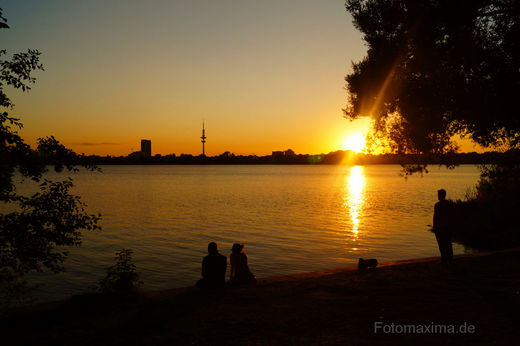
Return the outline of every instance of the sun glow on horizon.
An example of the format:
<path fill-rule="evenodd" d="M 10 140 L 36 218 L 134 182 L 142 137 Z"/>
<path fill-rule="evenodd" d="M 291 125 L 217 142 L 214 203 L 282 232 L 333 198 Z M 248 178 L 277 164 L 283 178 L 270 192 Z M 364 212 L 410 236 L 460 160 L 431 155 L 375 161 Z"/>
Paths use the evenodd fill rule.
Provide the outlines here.
<path fill-rule="evenodd" d="M 351 150 L 357 153 L 358 153 L 364 150 L 366 146 L 366 142 L 365 138 L 362 133 L 356 133 L 350 135 L 344 139 L 343 144 L 342 146 L 344 150 Z"/>

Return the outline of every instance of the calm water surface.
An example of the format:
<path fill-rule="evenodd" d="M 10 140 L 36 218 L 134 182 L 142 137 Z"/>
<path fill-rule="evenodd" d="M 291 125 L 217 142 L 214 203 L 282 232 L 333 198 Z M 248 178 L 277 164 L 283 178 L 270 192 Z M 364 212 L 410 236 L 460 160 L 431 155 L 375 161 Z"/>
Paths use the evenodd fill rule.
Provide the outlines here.
<path fill-rule="evenodd" d="M 38 293 L 41 300 L 56 299 L 82 292 L 104 275 L 107 267 L 113 264 L 114 252 L 122 248 L 133 248 L 135 262 L 145 283 L 144 289 L 153 290 L 192 285 L 200 276 L 200 264 L 208 242 L 216 240 L 221 251 L 228 256 L 233 242 L 245 242 L 252 271 L 259 277 L 288 274 L 356 264 L 359 257 L 373 258 L 383 261 L 439 255 L 433 234 L 428 231 L 437 189 L 446 188 L 449 198 L 461 198 L 478 180 L 479 172 L 476 166 L 460 166 L 454 170 L 432 167 L 429 175 L 406 178 L 399 176 L 400 165 L 350 166 L 105 166 L 102 173 L 80 173 L 74 175 L 75 192 L 81 195 L 91 213 L 102 212 L 102 231 L 84 233 L 83 246 L 72 249 L 66 264 L 67 272 L 57 275 L 37 274 L 34 279 L 45 284 Z M 464 248 L 456 244 L 454 253 L 464 253 Z"/>

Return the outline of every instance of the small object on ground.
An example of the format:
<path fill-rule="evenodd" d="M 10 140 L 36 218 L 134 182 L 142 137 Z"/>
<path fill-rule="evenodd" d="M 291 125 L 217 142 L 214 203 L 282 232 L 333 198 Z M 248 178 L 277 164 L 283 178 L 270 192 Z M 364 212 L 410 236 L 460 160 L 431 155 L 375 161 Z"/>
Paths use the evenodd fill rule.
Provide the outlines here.
<path fill-rule="evenodd" d="M 378 263 L 377 259 L 367 259 L 359 258 L 358 265 L 358 269 L 360 270 L 377 267 Z"/>

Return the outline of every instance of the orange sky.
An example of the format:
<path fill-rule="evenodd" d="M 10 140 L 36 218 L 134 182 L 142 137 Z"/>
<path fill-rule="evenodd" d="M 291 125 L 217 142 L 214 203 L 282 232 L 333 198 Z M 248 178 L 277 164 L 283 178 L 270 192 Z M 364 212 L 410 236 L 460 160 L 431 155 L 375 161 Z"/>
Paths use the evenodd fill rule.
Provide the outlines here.
<path fill-rule="evenodd" d="M 25 125 L 22 134 L 31 145 L 40 136 L 52 135 L 80 154 L 125 155 L 140 148 L 140 139 L 152 139 L 152 154 L 200 154 L 201 121 L 206 122 L 206 155 L 217 155 L 227 150 L 237 154 L 269 154 L 274 150 L 292 149 L 298 153 L 324 153 L 345 148 L 346 136 L 368 131 L 368 120 L 349 122 L 343 118 L 341 109 L 347 100 L 343 77 L 349 72 L 351 61 L 359 61 L 366 52 L 360 33 L 355 30 L 342 0 L 188 1 L 99 1 L 77 2 L 52 0 L 44 1 L 4 1 L 3 8 L 11 29 L 0 31 L 2 41 L 9 53 L 32 48 L 41 50 L 45 71 L 37 74 L 38 82 L 29 94 L 9 92 L 17 106 L 12 113 L 20 117 Z M 464 144 L 463 151 L 473 151 L 472 145 Z"/>

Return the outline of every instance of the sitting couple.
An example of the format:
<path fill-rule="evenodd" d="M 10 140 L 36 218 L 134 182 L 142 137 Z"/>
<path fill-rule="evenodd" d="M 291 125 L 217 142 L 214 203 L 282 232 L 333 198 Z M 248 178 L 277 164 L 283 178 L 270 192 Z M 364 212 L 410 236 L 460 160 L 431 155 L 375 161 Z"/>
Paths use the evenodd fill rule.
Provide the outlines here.
<path fill-rule="evenodd" d="M 202 279 L 197 282 L 197 285 L 201 287 L 219 287 L 225 285 L 225 276 L 227 265 L 227 258 L 218 252 L 217 245 L 214 241 L 208 244 L 208 256 L 204 257 L 202 264 Z M 251 272 L 248 266 L 247 254 L 242 251 L 245 245 L 236 243 L 232 247 L 232 252 L 230 256 L 231 271 L 229 284 L 237 285 L 256 282 L 256 278 Z"/>

